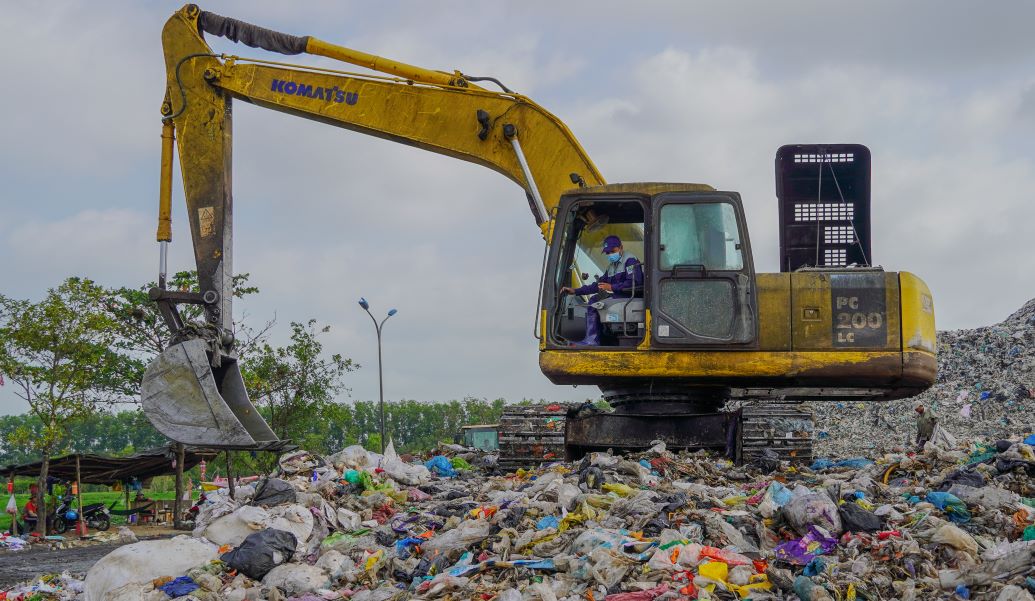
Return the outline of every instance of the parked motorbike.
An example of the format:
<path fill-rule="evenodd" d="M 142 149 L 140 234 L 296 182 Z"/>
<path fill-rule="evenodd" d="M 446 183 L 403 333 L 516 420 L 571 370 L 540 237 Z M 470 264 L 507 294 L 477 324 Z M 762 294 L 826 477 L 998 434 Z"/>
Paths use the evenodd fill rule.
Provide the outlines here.
<path fill-rule="evenodd" d="M 93 503 L 82 507 L 83 518 L 88 528 L 103 531 L 109 530 L 111 523 L 111 515 L 108 507 L 101 503 Z M 80 519 L 78 513 L 71 503 L 71 499 L 62 499 L 52 518 L 52 528 L 57 534 L 62 534 L 68 531 L 70 527 Z"/>

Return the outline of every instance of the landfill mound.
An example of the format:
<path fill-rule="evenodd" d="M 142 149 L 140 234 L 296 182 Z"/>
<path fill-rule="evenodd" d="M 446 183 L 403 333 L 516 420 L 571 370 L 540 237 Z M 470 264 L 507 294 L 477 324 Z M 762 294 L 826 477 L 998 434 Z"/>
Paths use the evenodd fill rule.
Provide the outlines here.
<path fill-rule="evenodd" d="M 625 457 L 596 452 L 580 461 L 503 474 L 493 456 L 449 444 L 425 462 L 405 463 L 390 447 L 383 456 L 354 446 L 325 458 L 301 450 L 282 456 L 275 473 L 253 485 L 238 487 L 234 499 L 225 490 L 212 493 L 198 506 L 192 535 L 126 544 L 103 558 L 84 576 L 71 574 L 45 576 L 0 593 L 6 600 L 151 601 L 179 598 L 191 601 L 476 599 L 482 601 L 611 601 L 773 599 L 957 599 L 1032 600 L 1035 589 L 1035 452 L 1027 443 L 1003 441 L 993 448 L 965 444 L 955 449 L 930 441 L 921 454 L 822 462 L 798 468 L 769 455 L 743 467 L 710 453 L 672 453 L 659 442 L 647 452 Z"/>
<path fill-rule="evenodd" d="M 916 433 L 916 406 L 921 403 L 936 413 L 940 425 L 957 438 L 973 440 L 996 440 L 1035 429 L 1035 298 L 1002 322 L 991 326 L 939 332 L 937 337 L 938 365 L 937 381 L 932 388 L 913 398 L 880 403 L 826 402 L 810 404 L 816 416 L 815 456 L 844 457 L 859 455 L 873 456 L 894 450 L 913 447 Z"/>

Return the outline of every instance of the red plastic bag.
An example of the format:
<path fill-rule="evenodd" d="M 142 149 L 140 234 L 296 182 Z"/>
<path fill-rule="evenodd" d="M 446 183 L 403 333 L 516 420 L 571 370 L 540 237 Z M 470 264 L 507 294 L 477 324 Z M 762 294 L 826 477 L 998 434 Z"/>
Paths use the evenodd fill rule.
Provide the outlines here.
<path fill-rule="evenodd" d="M 752 565 L 752 560 L 744 555 L 709 546 L 702 547 L 700 557 L 707 558 L 725 563 L 730 566 L 748 565 Z"/>

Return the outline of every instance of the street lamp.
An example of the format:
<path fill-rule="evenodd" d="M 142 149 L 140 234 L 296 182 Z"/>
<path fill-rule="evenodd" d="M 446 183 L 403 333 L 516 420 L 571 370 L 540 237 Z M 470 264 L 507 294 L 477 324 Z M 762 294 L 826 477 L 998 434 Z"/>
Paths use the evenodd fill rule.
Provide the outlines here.
<path fill-rule="evenodd" d="M 386 444 L 384 403 L 383 392 L 382 346 L 382 328 L 385 322 L 391 317 L 397 313 L 397 309 L 390 309 L 385 317 L 379 323 L 369 309 L 369 303 L 365 298 L 361 298 L 358 303 L 367 313 L 371 318 L 375 326 L 377 335 L 378 349 L 379 385 L 379 403 L 380 425 L 381 453 L 384 453 Z"/>

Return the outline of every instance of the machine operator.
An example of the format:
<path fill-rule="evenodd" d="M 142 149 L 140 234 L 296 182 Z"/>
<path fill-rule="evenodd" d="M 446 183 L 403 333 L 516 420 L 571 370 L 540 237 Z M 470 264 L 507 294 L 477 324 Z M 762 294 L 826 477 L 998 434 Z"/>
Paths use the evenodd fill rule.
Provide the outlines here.
<path fill-rule="evenodd" d="M 589 300 L 590 305 L 610 295 L 611 298 L 629 298 L 643 295 L 644 276 L 641 262 L 630 253 L 625 253 L 620 237 L 612 235 L 604 239 L 602 253 L 607 255 L 609 263 L 603 275 L 594 282 L 575 289 L 568 287 L 562 288 L 561 293 L 581 295 L 594 294 Z M 583 340 L 574 344 L 582 346 L 600 346 L 600 319 L 598 311 L 590 307 L 586 313 L 586 333 Z"/>

